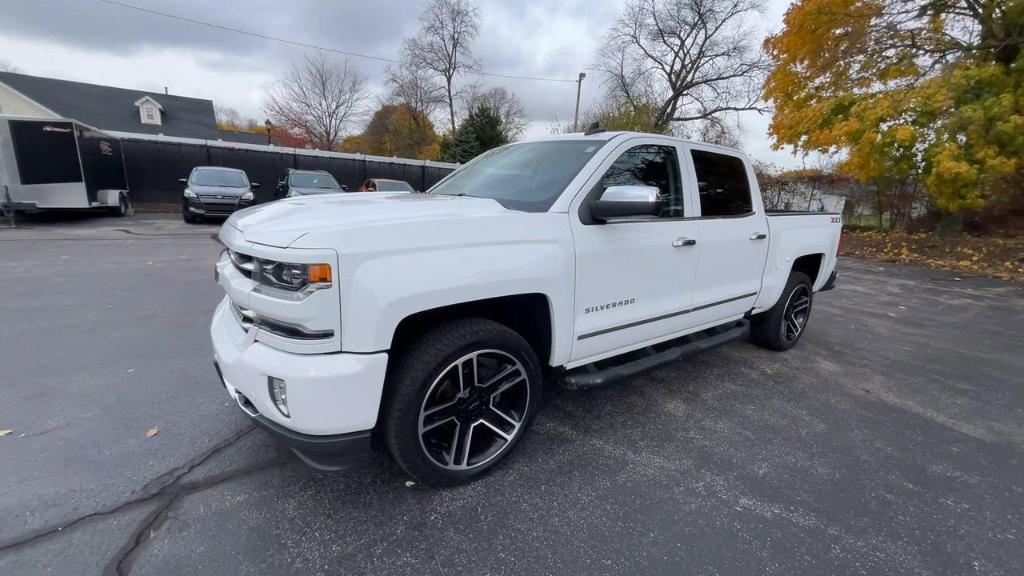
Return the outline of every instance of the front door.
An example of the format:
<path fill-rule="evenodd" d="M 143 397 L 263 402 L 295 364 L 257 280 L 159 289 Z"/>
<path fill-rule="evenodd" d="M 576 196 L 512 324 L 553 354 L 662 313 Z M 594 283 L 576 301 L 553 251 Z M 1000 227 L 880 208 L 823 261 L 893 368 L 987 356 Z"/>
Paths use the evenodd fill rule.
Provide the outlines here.
<path fill-rule="evenodd" d="M 585 198 L 574 204 L 570 215 L 576 252 L 576 285 L 574 337 L 570 367 L 587 363 L 630 350 L 686 329 L 692 282 L 698 262 L 700 221 L 684 219 L 688 211 L 682 184 L 679 146 L 654 139 L 636 138 L 621 144 L 598 170 Z M 602 223 L 587 218 L 589 202 L 614 185 L 640 185 L 658 187 L 664 207 L 660 216 L 614 220 Z"/>

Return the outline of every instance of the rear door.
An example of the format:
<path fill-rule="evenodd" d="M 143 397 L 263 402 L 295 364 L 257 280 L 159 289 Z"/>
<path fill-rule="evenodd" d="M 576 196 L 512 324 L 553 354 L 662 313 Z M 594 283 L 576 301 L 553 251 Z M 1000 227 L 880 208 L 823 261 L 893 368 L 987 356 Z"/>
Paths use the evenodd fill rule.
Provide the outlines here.
<path fill-rule="evenodd" d="M 760 198 L 752 184 L 754 175 L 748 164 L 740 155 L 730 153 L 724 149 L 691 145 L 685 155 L 690 184 L 697 191 L 700 241 L 699 260 L 693 284 L 692 319 L 695 325 L 705 326 L 741 316 L 751 309 L 759 292 L 769 244 L 769 231 Z"/>
<path fill-rule="evenodd" d="M 698 245 L 688 241 L 696 240 L 700 222 L 686 219 L 688 210 L 680 159 L 683 151 L 677 143 L 655 138 L 633 138 L 616 146 L 585 186 L 586 192 L 571 205 L 570 217 L 576 253 L 576 290 L 574 336 L 571 363 L 582 364 L 632 349 L 687 329 L 692 279 L 697 267 Z M 589 219 L 589 202 L 601 195 L 606 188 L 614 185 L 643 185 L 657 187 L 665 206 L 660 216 L 614 220 L 602 223 Z"/>

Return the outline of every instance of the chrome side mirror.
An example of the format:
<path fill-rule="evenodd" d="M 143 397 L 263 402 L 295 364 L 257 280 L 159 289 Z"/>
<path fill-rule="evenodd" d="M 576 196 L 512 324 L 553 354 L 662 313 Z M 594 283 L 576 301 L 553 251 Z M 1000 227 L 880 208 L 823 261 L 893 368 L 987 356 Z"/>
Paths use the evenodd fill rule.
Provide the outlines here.
<path fill-rule="evenodd" d="M 592 215 L 596 220 L 603 221 L 614 218 L 642 216 L 659 216 L 662 210 L 663 203 L 660 197 L 660 192 L 658 187 L 638 185 L 624 185 L 607 187 L 600 197 L 594 201 L 591 211 Z"/>

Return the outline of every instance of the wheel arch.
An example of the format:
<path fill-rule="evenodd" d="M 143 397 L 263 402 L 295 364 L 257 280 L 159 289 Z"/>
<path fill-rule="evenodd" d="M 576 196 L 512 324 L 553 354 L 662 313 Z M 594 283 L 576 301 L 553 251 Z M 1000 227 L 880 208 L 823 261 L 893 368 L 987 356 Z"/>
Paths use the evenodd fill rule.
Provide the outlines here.
<path fill-rule="evenodd" d="M 417 337 L 438 324 L 452 319 L 476 317 L 489 319 L 506 326 L 520 334 L 532 347 L 543 366 L 550 366 L 553 351 L 554 329 L 551 301 L 544 293 L 526 293 L 502 296 L 452 304 L 424 310 L 408 315 L 399 322 L 393 335 L 390 349 L 392 354 L 398 353 Z"/>
<path fill-rule="evenodd" d="M 805 274 L 810 278 L 812 287 L 816 285 L 824 259 L 824 254 L 819 252 L 802 255 L 795 259 L 790 269 L 789 275 L 793 272 L 801 272 Z"/>

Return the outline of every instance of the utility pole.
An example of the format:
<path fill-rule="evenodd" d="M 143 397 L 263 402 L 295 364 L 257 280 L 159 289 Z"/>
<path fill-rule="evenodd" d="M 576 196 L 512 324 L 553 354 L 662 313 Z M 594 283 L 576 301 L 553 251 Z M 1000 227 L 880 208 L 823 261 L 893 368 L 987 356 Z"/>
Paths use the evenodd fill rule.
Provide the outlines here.
<path fill-rule="evenodd" d="M 578 76 L 577 85 L 577 90 L 575 111 L 574 118 L 573 133 L 578 131 L 579 105 L 580 101 L 581 86 L 582 82 L 586 76 L 585 72 L 580 72 Z"/>

